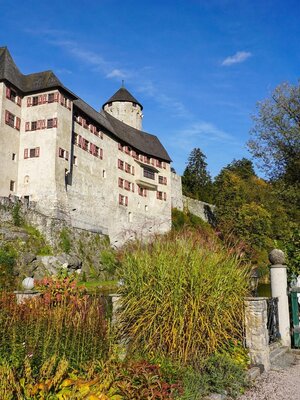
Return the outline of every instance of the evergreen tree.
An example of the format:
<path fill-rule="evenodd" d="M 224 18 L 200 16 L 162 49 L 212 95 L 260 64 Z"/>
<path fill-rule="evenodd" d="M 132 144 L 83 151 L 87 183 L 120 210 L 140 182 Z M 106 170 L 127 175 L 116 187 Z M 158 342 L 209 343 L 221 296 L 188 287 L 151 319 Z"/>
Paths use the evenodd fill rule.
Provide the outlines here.
<path fill-rule="evenodd" d="M 182 177 L 183 194 L 190 197 L 203 201 L 208 202 L 212 202 L 212 182 L 211 177 L 207 169 L 206 157 L 202 151 L 198 148 L 194 148 L 189 156 L 187 166 Z"/>

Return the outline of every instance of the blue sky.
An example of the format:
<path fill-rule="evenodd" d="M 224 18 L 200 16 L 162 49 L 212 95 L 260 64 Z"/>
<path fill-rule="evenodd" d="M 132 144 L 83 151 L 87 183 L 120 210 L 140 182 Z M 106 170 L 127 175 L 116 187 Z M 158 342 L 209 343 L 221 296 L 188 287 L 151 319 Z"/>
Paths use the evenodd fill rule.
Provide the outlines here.
<path fill-rule="evenodd" d="M 0 16 L 0 46 L 7 46 L 23 74 L 52 69 L 66 86 L 98 110 L 111 95 L 118 90 L 124 78 L 126 87 L 144 106 L 143 129 L 158 136 L 170 154 L 176 171 L 182 174 L 189 154 L 194 147 L 200 147 L 207 157 L 208 168 L 213 176 L 235 158 L 250 157 L 246 145 L 252 124 L 251 116 L 255 111 L 257 102 L 269 96 L 274 87 L 285 80 L 296 84 L 299 77 L 300 55 L 300 0 L 294 0 L 148 0 L 87 0 L 17 1 L 13 2 L 0 0 L 1 11 Z"/>

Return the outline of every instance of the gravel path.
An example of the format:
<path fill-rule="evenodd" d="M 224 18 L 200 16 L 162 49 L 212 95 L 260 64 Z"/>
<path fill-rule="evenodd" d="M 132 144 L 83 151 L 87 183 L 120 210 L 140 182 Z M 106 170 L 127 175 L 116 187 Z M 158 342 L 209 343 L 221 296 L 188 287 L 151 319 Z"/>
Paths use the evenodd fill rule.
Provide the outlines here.
<path fill-rule="evenodd" d="M 300 355 L 288 354 L 274 366 L 270 372 L 262 374 L 255 382 L 254 386 L 242 396 L 237 399 L 240 400 L 300 400 Z"/>

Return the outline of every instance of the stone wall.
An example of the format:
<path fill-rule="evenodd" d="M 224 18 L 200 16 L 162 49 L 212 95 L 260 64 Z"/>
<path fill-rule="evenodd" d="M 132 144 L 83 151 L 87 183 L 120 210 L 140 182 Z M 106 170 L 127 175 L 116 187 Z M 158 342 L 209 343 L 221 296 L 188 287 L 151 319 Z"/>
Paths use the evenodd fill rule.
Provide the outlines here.
<path fill-rule="evenodd" d="M 175 208 L 181 211 L 183 210 L 183 204 L 182 185 L 181 176 L 175 173 L 176 172 L 171 172 L 171 204 L 172 208 Z"/>
<path fill-rule="evenodd" d="M 184 196 L 182 196 L 183 205 L 183 209 L 187 210 L 191 213 L 201 218 L 207 222 L 214 224 L 215 220 L 214 214 L 215 206 L 210 204 Z"/>

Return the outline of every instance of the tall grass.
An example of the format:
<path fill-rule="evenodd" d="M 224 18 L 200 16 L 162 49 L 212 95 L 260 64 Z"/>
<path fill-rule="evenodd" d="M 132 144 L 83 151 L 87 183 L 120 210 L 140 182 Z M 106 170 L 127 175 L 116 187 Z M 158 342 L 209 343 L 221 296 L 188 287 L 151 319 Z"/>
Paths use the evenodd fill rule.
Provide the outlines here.
<path fill-rule="evenodd" d="M 238 256 L 221 245 L 212 238 L 203 240 L 196 232 L 185 232 L 178 234 L 171 234 L 165 237 L 157 238 L 153 243 L 145 245 L 136 244 L 124 251 L 120 274 L 125 284 L 120 289 L 121 296 L 118 321 L 120 336 L 126 339 L 132 352 L 142 351 L 148 354 L 167 356 L 182 363 L 195 363 L 222 348 L 233 338 L 240 338 L 242 334 L 243 308 L 243 298 L 248 292 L 248 268 L 243 266 Z"/>
<path fill-rule="evenodd" d="M 0 296 L 0 360 L 4 359 L 15 368 L 21 368 L 26 358 L 30 358 L 34 369 L 38 370 L 42 364 L 54 355 L 61 359 L 64 355 L 68 360 L 71 367 L 79 369 L 84 368 L 85 364 L 93 360 L 105 358 L 108 346 L 106 325 L 103 306 L 99 299 L 86 296 L 69 301 L 69 298 L 62 298 L 60 302 L 50 303 L 41 297 L 17 305 L 15 295 L 2 292 Z"/>

